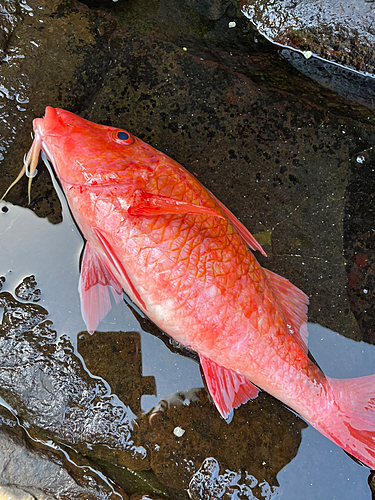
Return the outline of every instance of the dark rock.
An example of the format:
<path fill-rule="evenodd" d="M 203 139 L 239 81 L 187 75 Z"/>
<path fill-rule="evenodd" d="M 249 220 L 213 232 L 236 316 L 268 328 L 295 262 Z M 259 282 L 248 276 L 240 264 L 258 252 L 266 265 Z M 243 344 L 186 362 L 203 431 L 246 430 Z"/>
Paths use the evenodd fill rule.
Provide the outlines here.
<path fill-rule="evenodd" d="M 364 341 L 375 344 L 375 230 L 374 226 L 375 212 L 374 190 L 375 186 L 375 150 L 371 148 L 364 151 L 360 151 L 351 159 L 352 173 L 351 181 L 347 188 L 344 225 L 344 240 L 345 256 L 347 260 L 348 286 L 347 290 L 353 314 L 361 329 Z"/>
<path fill-rule="evenodd" d="M 15 290 L 15 295 L 20 299 L 27 301 L 38 302 L 41 297 L 41 290 L 37 288 L 36 289 L 37 285 L 34 274 L 30 276 L 25 278 Z"/>
<path fill-rule="evenodd" d="M 297 453 L 301 438 L 301 430 L 307 425 L 273 398 L 264 393 L 236 410 L 230 425 L 221 418 L 213 404 L 208 399 L 205 389 L 193 389 L 186 393 L 179 393 L 161 401 L 155 409 L 150 412 L 141 427 L 150 442 L 151 450 L 151 467 L 161 483 L 167 487 L 173 498 L 173 490 L 181 491 L 188 487 L 191 478 L 199 469 L 204 459 L 209 456 L 216 458 L 224 469 L 238 470 L 264 480 L 273 485 L 278 486 L 276 475 Z"/>
<path fill-rule="evenodd" d="M 375 74 L 375 62 L 373 49 L 375 42 L 375 33 L 374 29 L 375 11 L 373 3 L 365 0 L 321 1 L 292 0 L 286 1 L 277 1 L 241 0 L 242 11 L 256 25 L 260 32 L 279 44 L 295 48 L 302 51 L 309 51 L 328 60 L 344 65 L 352 69 Z"/>
<path fill-rule="evenodd" d="M 270 487 L 266 481 L 259 483 L 255 477 L 247 473 L 236 472 L 226 469 L 221 475 L 219 472 L 219 465 L 216 459 L 210 457 L 205 460 L 199 470 L 193 476 L 190 482 L 188 491 L 189 495 L 192 500 L 213 500 L 219 498 L 225 500 L 234 500 L 238 498 L 252 500 L 255 498 L 273 498 L 278 491 L 278 487 Z M 260 496 L 254 494 L 260 493 Z"/>
<path fill-rule="evenodd" d="M 1 83 L 0 102 L 2 117 L 0 128 L 0 156 L 3 172 L 0 182 L 0 190 L 3 194 L 22 166 L 22 159 L 31 144 L 30 133 L 30 124 L 33 117 L 42 116 L 46 105 L 50 105 L 76 109 L 81 107 L 89 100 L 94 89 L 101 84 L 102 73 L 108 61 L 105 38 L 97 34 L 102 20 L 88 11 L 77 8 L 81 4 L 72 2 L 62 2 L 58 0 L 31 0 L 27 3 L 11 1 L 3 3 L 1 17 L 3 32 L 2 48 Z M 59 202 L 46 171 L 42 170 L 35 183 L 38 187 L 34 192 L 31 206 L 39 216 L 48 217 L 53 222 L 61 222 L 61 216 Z M 11 201 L 18 200 L 19 204 L 27 205 L 26 181 L 21 181 L 6 198 Z M 13 153 L 12 145 L 15 141 L 23 146 Z M 12 148 L 11 161 L 7 154 Z"/>

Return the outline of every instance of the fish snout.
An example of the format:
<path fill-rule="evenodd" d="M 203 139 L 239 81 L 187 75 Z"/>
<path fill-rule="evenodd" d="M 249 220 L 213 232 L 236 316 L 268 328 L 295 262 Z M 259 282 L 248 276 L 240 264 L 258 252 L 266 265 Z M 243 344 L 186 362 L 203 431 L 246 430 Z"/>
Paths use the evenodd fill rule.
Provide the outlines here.
<path fill-rule="evenodd" d="M 58 126 L 63 125 L 59 119 L 58 114 L 56 109 L 50 106 L 46 106 L 44 118 L 37 118 L 33 120 L 33 125 L 34 131 L 38 131 L 41 137 L 45 137 L 47 135 L 54 135 L 54 132 L 58 134 Z"/>

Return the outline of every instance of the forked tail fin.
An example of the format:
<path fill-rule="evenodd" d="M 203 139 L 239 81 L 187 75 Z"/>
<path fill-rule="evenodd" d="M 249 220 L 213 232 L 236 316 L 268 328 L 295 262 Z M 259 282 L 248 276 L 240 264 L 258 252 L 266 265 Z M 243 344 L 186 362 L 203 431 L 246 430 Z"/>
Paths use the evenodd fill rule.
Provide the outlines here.
<path fill-rule="evenodd" d="M 372 469 L 375 469 L 375 375 L 362 377 L 353 379 L 336 379 L 328 378 L 329 384 L 332 390 L 333 400 L 329 417 L 316 425 L 317 429 L 349 453 L 358 459 Z"/>

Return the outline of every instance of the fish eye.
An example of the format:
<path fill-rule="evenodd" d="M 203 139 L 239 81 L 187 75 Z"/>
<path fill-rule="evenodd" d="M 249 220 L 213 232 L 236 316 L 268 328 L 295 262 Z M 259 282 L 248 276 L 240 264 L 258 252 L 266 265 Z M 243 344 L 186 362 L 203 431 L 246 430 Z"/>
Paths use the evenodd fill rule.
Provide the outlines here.
<path fill-rule="evenodd" d="M 116 130 L 112 135 L 115 141 L 122 144 L 128 145 L 132 144 L 133 140 L 132 136 L 127 132 L 124 130 Z"/>

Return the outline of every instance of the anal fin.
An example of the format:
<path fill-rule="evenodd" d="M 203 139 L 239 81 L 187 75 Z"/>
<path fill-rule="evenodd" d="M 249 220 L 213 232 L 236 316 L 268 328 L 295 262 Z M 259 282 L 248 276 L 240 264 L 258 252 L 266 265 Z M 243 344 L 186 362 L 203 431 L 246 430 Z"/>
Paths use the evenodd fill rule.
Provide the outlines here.
<path fill-rule="evenodd" d="M 241 374 L 235 372 L 231 370 L 219 365 L 213 361 L 199 354 L 201 364 L 209 392 L 218 410 L 224 419 L 228 419 L 232 410 L 251 399 L 256 398 L 260 390 Z"/>

